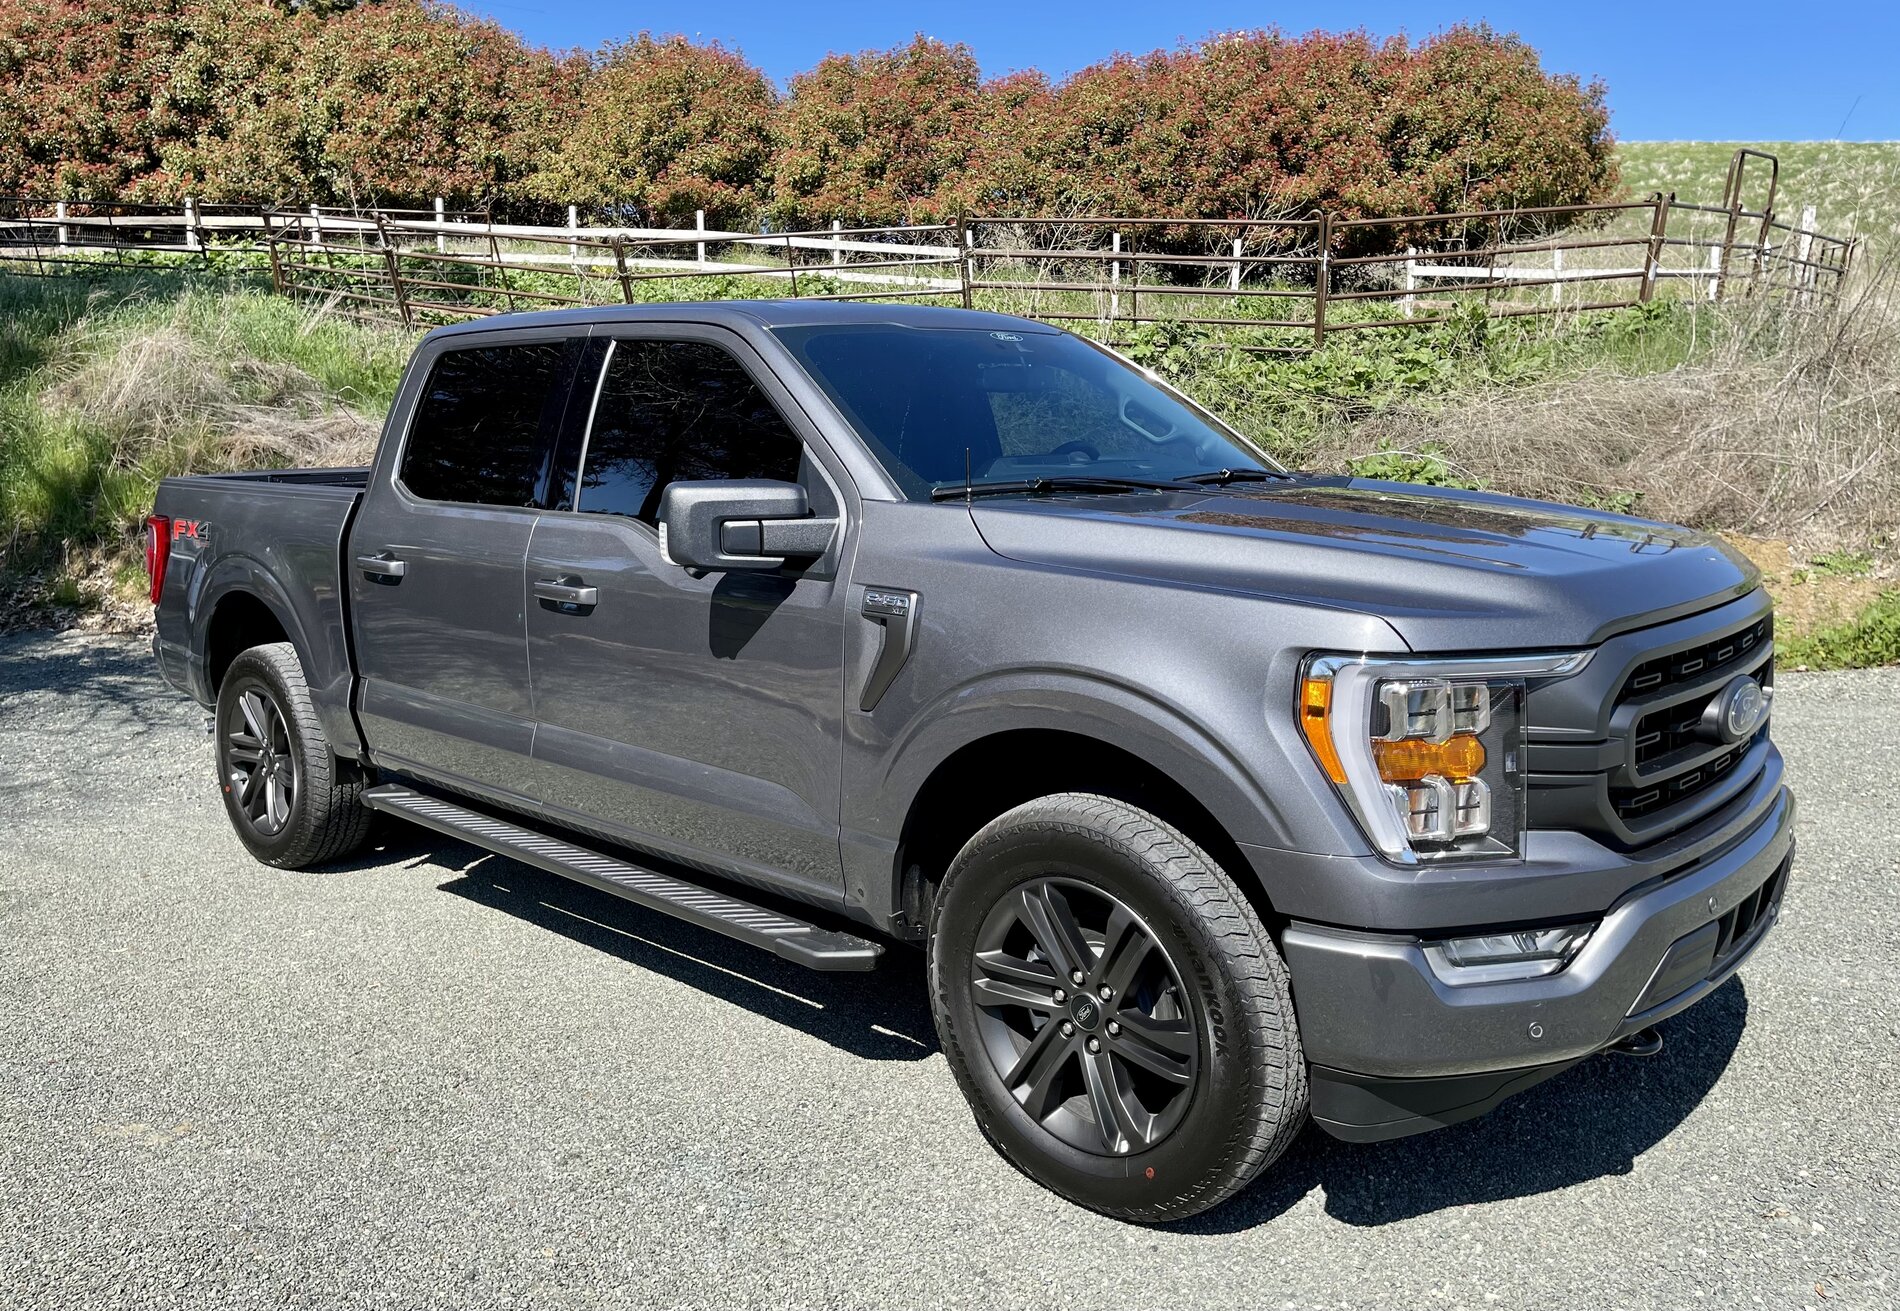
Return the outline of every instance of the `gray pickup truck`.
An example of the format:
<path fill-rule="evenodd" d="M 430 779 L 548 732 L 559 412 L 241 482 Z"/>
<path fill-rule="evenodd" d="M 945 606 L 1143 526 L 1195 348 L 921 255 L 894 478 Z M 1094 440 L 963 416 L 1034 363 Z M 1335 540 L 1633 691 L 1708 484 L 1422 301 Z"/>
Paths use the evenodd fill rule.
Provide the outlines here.
<path fill-rule="evenodd" d="M 1271 1163 L 1308 1119 L 1347 1140 L 1392 1138 L 1468 1118 L 1598 1052 L 1653 1052 L 1656 1022 L 1699 1001 L 1734 973 L 1775 921 L 1791 865 L 1793 802 L 1766 726 L 1773 671 L 1771 606 L 1751 568 L 1718 541 L 1683 528 L 1501 496 L 1292 472 L 1150 374 L 1084 339 L 1017 318 L 937 308 L 797 302 L 653 306 L 510 316 L 431 332 L 415 350 L 371 467 L 175 478 L 162 484 L 147 536 L 160 668 L 212 712 L 217 777 L 237 836 L 264 862 L 296 869 L 344 856 L 384 811 L 824 970 L 870 970 L 895 943 L 922 947 L 942 1049 L 985 1134 L 1028 1175 L 1082 1204 L 1132 1220 L 1183 1218 L 1228 1198 Z"/>

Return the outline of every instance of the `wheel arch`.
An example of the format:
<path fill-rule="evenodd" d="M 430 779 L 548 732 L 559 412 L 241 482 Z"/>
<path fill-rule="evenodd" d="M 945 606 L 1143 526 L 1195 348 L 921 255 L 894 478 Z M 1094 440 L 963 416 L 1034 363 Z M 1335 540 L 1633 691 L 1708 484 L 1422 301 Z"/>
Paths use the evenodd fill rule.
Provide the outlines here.
<path fill-rule="evenodd" d="M 191 662 L 202 702 L 214 705 L 219 686 L 233 658 L 249 647 L 279 641 L 289 642 L 303 667 L 316 709 L 333 749 L 341 756 L 360 758 L 361 740 L 349 704 L 351 672 L 346 659 L 340 664 L 333 651 L 340 643 L 340 634 L 314 642 L 302 615 L 284 586 L 264 564 L 246 555 L 226 555 L 207 573 L 191 607 Z"/>
<path fill-rule="evenodd" d="M 1219 744 L 1161 707 L 1145 702 L 1143 714 L 1129 715 L 1125 705 L 1111 709 L 1090 694 L 1086 708 L 1071 692 L 1035 706 L 995 704 L 981 713 L 955 712 L 926 740 L 911 742 L 886 794 L 906 797 L 889 870 L 891 919 L 903 936 L 920 936 L 936 886 L 959 850 L 984 824 L 1024 801 L 1060 792 L 1093 792 L 1135 805 L 1177 828 L 1231 874 L 1270 926 L 1279 924 L 1270 896 L 1241 847 L 1243 843 L 1275 844 L 1282 826 L 1275 805 Z"/>

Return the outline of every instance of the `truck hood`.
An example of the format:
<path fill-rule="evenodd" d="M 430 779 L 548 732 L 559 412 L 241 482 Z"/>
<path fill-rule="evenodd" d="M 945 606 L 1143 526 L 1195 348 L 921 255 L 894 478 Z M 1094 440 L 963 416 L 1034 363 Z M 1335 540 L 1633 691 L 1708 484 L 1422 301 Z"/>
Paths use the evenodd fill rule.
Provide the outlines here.
<path fill-rule="evenodd" d="M 1307 478 L 1284 484 L 1250 484 L 1192 492 L 1038 496 L 974 502 L 970 512 L 989 547 L 1004 557 L 1031 563 L 1241 591 L 1383 617 L 1417 652 L 1585 646 L 1624 630 L 1706 608 L 1753 590 L 1759 579 L 1755 568 L 1720 540 L 1693 530 L 1577 508 L 1488 494 L 1346 478 Z"/>

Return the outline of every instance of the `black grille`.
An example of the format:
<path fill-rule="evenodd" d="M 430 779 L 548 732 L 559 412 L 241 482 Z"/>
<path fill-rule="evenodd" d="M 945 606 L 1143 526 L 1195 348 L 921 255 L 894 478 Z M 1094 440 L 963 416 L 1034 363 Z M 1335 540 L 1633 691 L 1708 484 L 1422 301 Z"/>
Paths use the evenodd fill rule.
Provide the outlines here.
<path fill-rule="evenodd" d="M 1723 754 L 1679 775 L 1672 776 L 1660 782 L 1632 787 L 1611 787 L 1610 792 L 1611 803 L 1620 817 L 1626 820 L 1640 818 L 1688 799 L 1725 776 L 1765 734 L 1765 729 L 1753 738 L 1732 748 Z M 1644 762 L 1639 738 L 1638 763 L 1640 768 Z"/>
<path fill-rule="evenodd" d="M 1700 645 L 1645 661 L 1632 670 L 1618 696 L 1618 703 L 1668 686 L 1686 683 L 1715 668 L 1745 657 L 1772 638 L 1772 616 L 1763 616 L 1760 620 L 1737 632 L 1728 634 Z"/>
<path fill-rule="evenodd" d="M 1766 733 L 1765 727 L 1751 738 L 1715 755 L 1700 730 L 1705 712 L 1734 676 L 1746 673 L 1765 686 L 1772 684 L 1772 616 L 1765 616 L 1747 627 L 1698 645 L 1649 659 L 1636 666 L 1626 679 L 1617 702 L 1661 698 L 1666 704 L 1637 718 L 1629 733 L 1635 784 L 1609 787 L 1609 802 L 1619 818 L 1628 821 L 1645 818 L 1688 800 L 1728 775 Z M 1686 699 L 1670 700 L 1671 693 L 1680 688 L 1701 688 Z"/>

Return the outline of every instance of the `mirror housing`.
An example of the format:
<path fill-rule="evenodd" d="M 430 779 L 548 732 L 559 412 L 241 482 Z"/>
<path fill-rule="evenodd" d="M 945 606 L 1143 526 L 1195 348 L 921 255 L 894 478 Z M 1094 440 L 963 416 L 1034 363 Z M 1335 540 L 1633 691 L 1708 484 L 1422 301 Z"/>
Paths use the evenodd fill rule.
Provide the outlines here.
<path fill-rule="evenodd" d="M 812 518 L 806 488 L 794 483 L 765 480 L 674 481 L 663 492 L 659 515 L 662 549 L 671 562 L 696 571 L 777 569 L 789 559 L 812 559 L 827 553 L 840 527 L 837 518 Z"/>

